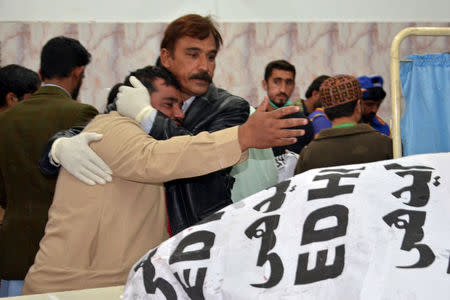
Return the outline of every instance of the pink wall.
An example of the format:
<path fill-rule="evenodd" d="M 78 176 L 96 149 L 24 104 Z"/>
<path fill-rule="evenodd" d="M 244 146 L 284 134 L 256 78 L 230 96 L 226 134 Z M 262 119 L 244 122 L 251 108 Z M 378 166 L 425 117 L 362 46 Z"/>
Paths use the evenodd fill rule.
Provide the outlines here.
<path fill-rule="evenodd" d="M 264 92 L 261 86 L 265 65 L 272 59 L 286 59 L 297 67 L 297 84 L 294 97 L 303 96 L 310 82 L 318 75 L 345 73 L 357 76 L 364 75 L 379 74 L 383 76 L 388 95 L 380 110 L 381 115 L 387 122 L 391 117 L 389 86 L 389 55 L 391 43 L 395 35 L 404 28 L 416 26 L 449 26 L 450 23 L 341 23 L 317 22 L 313 23 L 221 23 L 224 45 L 219 53 L 214 80 L 217 85 L 245 98 L 253 105 L 257 105 L 263 98 Z M 102 111 L 109 88 L 124 78 L 128 72 L 155 62 L 158 55 L 159 45 L 166 23 L 38 23 L 0 23 L 0 65 L 15 63 L 23 65 L 34 70 L 38 70 L 40 49 L 47 40 L 58 35 L 66 35 L 80 40 L 92 54 L 93 58 L 86 71 L 86 75 L 80 96 L 82 102 L 92 104 Z M 402 57 L 412 54 L 438 53 L 450 51 L 450 38 L 440 37 L 410 37 L 403 42 L 401 50 Z"/>

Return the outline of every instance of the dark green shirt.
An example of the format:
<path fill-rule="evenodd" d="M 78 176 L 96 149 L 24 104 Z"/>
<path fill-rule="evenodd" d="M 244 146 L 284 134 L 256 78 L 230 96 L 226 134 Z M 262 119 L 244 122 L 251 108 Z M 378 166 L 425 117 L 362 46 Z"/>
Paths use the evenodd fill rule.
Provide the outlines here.
<path fill-rule="evenodd" d="M 53 86 L 46 86 L 41 88 L 32 96 L 0 114 L 0 205 L 6 208 L 3 224 L 0 233 L 0 278 L 6 280 L 23 280 L 29 268 L 33 264 L 35 256 L 39 247 L 39 242 L 43 235 L 48 215 L 48 210 L 52 202 L 56 181 L 56 176 L 46 177 L 41 174 L 38 165 L 40 155 L 51 136 L 57 132 L 78 125 L 83 125 L 92 119 L 98 112 L 94 107 L 76 102 L 61 88 Z"/>

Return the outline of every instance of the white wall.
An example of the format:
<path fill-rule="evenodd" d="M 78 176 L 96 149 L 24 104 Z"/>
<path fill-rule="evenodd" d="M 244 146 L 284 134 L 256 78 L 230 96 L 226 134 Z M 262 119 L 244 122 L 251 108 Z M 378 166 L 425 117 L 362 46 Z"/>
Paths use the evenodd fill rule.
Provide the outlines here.
<path fill-rule="evenodd" d="M 169 22 L 182 15 L 188 13 L 211 14 L 215 16 L 219 22 L 307 22 L 324 21 L 349 22 L 353 21 L 368 22 L 450 22 L 450 0 L 299 0 L 157 0 L 75 0 L 0 0 L 0 21 L 27 21 L 74 22 Z"/>

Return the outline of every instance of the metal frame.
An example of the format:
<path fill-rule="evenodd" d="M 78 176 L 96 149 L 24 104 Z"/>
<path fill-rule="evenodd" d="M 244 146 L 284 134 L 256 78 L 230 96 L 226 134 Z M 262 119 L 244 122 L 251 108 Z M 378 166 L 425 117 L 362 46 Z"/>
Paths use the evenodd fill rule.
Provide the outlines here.
<path fill-rule="evenodd" d="M 392 114 L 393 123 L 392 124 L 393 152 L 393 157 L 398 158 L 402 156 L 402 151 L 400 127 L 400 104 L 401 94 L 400 79 L 399 75 L 400 71 L 399 67 L 400 63 L 400 45 L 405 38 L 409 36 L 450 36 L 450 27 L 410 27 L 404 29 L 397 34 L 394 38 L 391 45 L 390 56 L 391 86 Z"/>

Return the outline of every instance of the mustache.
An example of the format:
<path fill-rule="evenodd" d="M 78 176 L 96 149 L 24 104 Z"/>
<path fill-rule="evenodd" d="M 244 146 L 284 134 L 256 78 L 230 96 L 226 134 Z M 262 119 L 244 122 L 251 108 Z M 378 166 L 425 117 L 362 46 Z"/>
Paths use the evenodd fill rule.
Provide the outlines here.
<path fill-rule="evenodd" d="M 365 122 L 369 122 L 373 119 L 376 114 L 375 113 L 371 113 L 367 115 L 362 114 L 364 115 L 362 115 L 362 120 Z"/>
<path fill-rule="evenodd" d="M 206 72 L 202 72 L 202 73 L 195 74 L 189 77 L 189 79 L 197 79 L 205 81 L 209 83 L 213 82 L 212 81 L 212 77 Z"/>
<path fill-rule="evenodd" d="M 280 92 L 282 93 L 280 93 L 275 96 L 283 96 L 287 98 L 288 98 L 288 95 L 284 93 Z"/>

